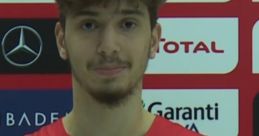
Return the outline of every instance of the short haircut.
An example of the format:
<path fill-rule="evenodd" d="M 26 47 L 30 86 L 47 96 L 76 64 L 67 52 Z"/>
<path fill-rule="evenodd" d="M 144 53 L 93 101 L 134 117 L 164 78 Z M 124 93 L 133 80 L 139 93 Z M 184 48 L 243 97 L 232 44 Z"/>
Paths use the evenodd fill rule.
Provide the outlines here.
<path fill-rule="evenodd" d="M 62 26 L 65 27 L 65 19 L 67 14 L 69 13 L 73 13 L 84 7 L 95 5 L 102 5 L 104 6 L 110 3 L 119 3 L 123 0 L 56 0 L 56 2 L 58 5 L 60 12 L 60 21 Z M 146 5 L 148 10 L 150 19 L 151 29 L 156 25 L 158 17 L 157 13 L 159 8 L 166 0 L 124 0 L 130 4 L 132 4 L 136 5 L 137 8 L 140 1 L 141 2 L 145 5 Z"/>

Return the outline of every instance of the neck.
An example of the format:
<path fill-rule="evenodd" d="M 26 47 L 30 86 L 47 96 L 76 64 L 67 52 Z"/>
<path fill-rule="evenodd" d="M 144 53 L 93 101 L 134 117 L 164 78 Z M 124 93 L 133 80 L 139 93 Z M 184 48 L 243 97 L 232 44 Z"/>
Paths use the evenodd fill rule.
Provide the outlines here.
<path fill-rule="evenodd" d="M 127 100 L 123 101 L 123 103 L 113 107 L 112 108 L 104 104 L 100 103 L 87 93 L 87 89 L 86 91 L 75 82 L 73 82 L 73 108 L 71 112 L 64 118 L 64 125 L 67 132 L 69 134 L 72 136 L 98 136 L 102 135 L 109 136 L 141 136 L 145 134 L 148 130 L 152 123 L 154 118 L 154 116 L 145 111 L 142 106 L 141 98 L 142 82 L 134 89 L 134 93 L 126 98 Z"/>

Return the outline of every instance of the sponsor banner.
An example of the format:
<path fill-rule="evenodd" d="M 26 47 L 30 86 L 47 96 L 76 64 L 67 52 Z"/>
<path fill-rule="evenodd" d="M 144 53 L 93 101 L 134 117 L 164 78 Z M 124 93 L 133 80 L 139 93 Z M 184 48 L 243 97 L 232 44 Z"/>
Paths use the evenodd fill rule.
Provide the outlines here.
<path fill-rule="evenodd" d="M 172 89 L 168 90 L 164 89 L 159 89 L 151 90 L 147 89 L 143 91 L 143 104 L 146 109 L 151 112 L 155 114 L 160 115 L 170 120 L 181 124 L 187 128 L 200 133 L 210 136 L 238 136 L 238 126 L 239 128 L 238 119 L 239 113 L 238 106 L 238 94 L 239 94 L 237 89 L 203 89 L 199 90 L 191 89 L 187 90 L 181 89 Z"/>
<path fill-rule="evenodd" d="M 211 136 L 221 135 L 222 136 L 237 136 L 238 132 L 238 90 L 233 89 L 233 90 L 228 89 L 224 90 L 180 90 L 167 90 L 163 89 L 159 90 L 153 90 L 145 89 L 143 92 L 143 100 L 144 108 L 151 112 L 162 116 L 168 119 L 179 123 L 191 130 Z M 31 132 L 41 127 L 54 121 L 58 118 L 65 115 L 66 113 L 70 111 L 72 104 L 72 95 L 71 91 L 50 90 L 34 91 L 10 91 L 0 90 L 0 133 L 6 135 L 21 135 L 25 133 Z"/>
<path fill-rule="evenodd" d="M 259 73 L 259 64 L 258 60 L 259 56 L 259 37 L 258 39 L 259 35 L 259 21 L 257 21 L 254 26 L 253 29 L 253 73 Z"/>
<path fill-rule="evenodd" d="M 238 18 L 162 18 L 158 20 L 162 27 L 162 37 L 160 41 L 160 46 L 157 55 L 155 59 L 149 61 L 149 65 L 146 72 L 148 74 L 208 74 L 225 74 L 230 72 L 234 70 L 237 65 L 238 61 Z"/>
<path fill-rule="evenodd" d="M 56 120 L 60 117 L 65 115 L 66 113 L 70 111 L 72 102 L 72 95 L 71 91 L 63 91 L 55 90 L 57 91 L 52 90 L 44 91 L 8 91 L 0 90 L 0 129 L 1 135 L 10 136 L 20 136 L 26 133 L 31 132 L 39 128 Z"/>
<path fill-rule="evenodd" d="M 54 28 L 56 21 L 55 19 L 2 19 L 0 23 L 0 49 L 1 47 L 0 56 L 0 62 L 1 66 L 0 69 L 0 73 L 23 73 L 21 74 L 28 73 L 68 73 L 69 71 L 68 64 L 60 58 L 57 50 L 55 37 L 54 34 Z"/>
<path fill-rule="evenodd" d="M 254 115 L 253 113 L 254 117 L 254 120 L 253 118 L 254 124 L 253 128 L 254 132 L 254 136 L 258 136 L 259 134 L 259 128 L 258 130 L 259 126 L 259 115 L 258 117 L 259 113 L 259 95 L 258 93 L 254 100 Z"/>

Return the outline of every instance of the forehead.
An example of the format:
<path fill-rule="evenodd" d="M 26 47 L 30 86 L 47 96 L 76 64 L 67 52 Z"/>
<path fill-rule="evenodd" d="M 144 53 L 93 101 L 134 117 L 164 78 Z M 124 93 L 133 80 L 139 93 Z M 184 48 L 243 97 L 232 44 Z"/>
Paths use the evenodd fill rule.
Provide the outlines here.
<path fill-rule="evenodd" d="M 73 5 L 72 3 L 68 6 L 69 10 L 68 12 L 73 15 L 77 15 L 79 13 L 83 11 L 100 11 L 105 10 L 107 11 L 112 10 L 115 12 L 119 12 L 123 10 L 134 11 L 143 12 L 147 11 L 147 6 L 141 1 L 143 0 L 71 0 L 73 1 Z"/>

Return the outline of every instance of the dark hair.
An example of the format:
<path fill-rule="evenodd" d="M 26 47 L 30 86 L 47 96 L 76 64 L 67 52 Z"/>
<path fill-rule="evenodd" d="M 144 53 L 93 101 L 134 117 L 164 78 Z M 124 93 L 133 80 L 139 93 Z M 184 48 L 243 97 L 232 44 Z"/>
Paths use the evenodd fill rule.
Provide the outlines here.
<path fill-rule="evenodd" d="M 107 4 L 111 2 L 118 2 L 118 3 L 122 0 L 56 0 L 56 2 L 58 5 L 60 12 L 60 21 L 63 27 L 65 26 L 65 18 L 66 14 L 71 13 L 72 13 L 83 7 L 88 6 L 102 4 L 105 6 Z M 150 19 L 151 28 L 153 28 L 157 22 L 158 17 L 157 14 L 159 7 L 167 0 L 125 0 L 129 3 L 133 4 L 137 4 L 136 7 L 140 1 L 141 2 L 144 3 L 147 7 L 149 13 Z"/>

